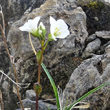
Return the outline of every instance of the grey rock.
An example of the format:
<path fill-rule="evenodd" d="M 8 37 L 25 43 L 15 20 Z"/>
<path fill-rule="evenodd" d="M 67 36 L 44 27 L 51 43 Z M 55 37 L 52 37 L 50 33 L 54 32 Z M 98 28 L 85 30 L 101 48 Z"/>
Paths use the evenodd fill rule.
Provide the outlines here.
<path fill-rule="evenodd" d="M 75 3 L 77 1 L 75 0 L 67 0 L 67 2 L 71 3 Z"/>
<path fill-rule="evenodd" d="M 39 1 L 31 0 L 32 1 L 28 0 L 7 0 L 9 1 L 5 0 L 3 1 L 1 0 L 0 1 L 1 5 L 3 9 L 4 14 L 9 17 L 8 19 L 10 19 L 11 18 L 12 20 L 12 16 L 14 18 L 19 17 L 17 18 L 21 17 L 22 14 L 23 16 L 24 11 L 25 11 L 30 7 L 32 7 L 32 9 L 39 7 L 40 5 L 44 3 L 45 0 L 37 0 Z M 5 18 L 7 19 L 7 17 Z"/>
<path fill-rule="evenodd" d="M 4 81 L 2 85 L 2 87 L 5 91 L 9 92 L 8 91 L 10 87 L 9 83 L 6 81 Z"/>
<path fill-rule="evenodd" d="M 106 58 L 102 60 L 102 70 L 104 71 L 105 70 L 106 72 L 106 68 L 109 63 L 110 59 L 110 45 L 108 45 L 105 49 L 105 54 Z M 107 68 L 107 70 L 108 70 L 108 69 Z"/>
<path fill-rule="evenodd" d="M 100 38 L 99 40 L 98 38 L 88 44 L 83 53 L 82 57 L 86 58 L 90 56 L 95 54 L 96 51 L 100 48 L 101 44 Z"/>
<path fill-rule="evenodd" d="M 107 41 L 107 43 L 103 43 L 103 42 L 102 40 L 103 45 L 101 45 L 100 49 L 96 52 L 99 54 L 103 54 L 105 52 L 105 48 L 109 45 L 110 45 L 110 41 Z"/>
<path fill-rule="evenodd" d="M 41 99 L 39 102 L 39 110 L 49 110 L 47 109 L 52 110 L 57 110 L 57 107 L 55 105 L 49 104 L 45 102 L 44 103 Z"/>
<path fill-rule="evenodd" d="M 54 4 L 52 7 L 51 3 L 51 1 L 49 5 L 47 8 L 47 4 L 42 5 L 40 8 L 36 9 L 31 13 L 24 16 L 20 20 L 13 24 L 9 32 L 8 37 L 8 42 L 10 43 L 11 49 L 11 54 L 15 59 L 19 60 L 19 58 L 22 62 L 19 65 L 17 64 L 19 72 L 19 78 L 21 82 L 30 81 L 35 77 L 35 73 L 37 72 L 35 59 L 34 54 L 31 48 L 28 38 L 28 34 L 25 32 L 21 32 L 18 28 L 26 22 L 29 18 L 34 18 L 35 16 L 39 16 L 43 15 L 42 16 L 41 22 L 42 20 L 46 26 L 46 27 L 49 32 L 49 17 L 47 17 L 51 15 L 53 16 L 57 19 L 61 18 L 70 26 L 69 29 L 71 33 L 71 35 L 67 37 L 68 38 L 61 40 L 56 41 L 58 42 L 53 42 L 49 44 L 51 46 L 48 46 L 44 59 L 45 64 L 48 65 L 49 68 L 52 68 L 53 65 L 56 66 L 58 65 L 58 63 L 62 62 L 62 64 L 59 64 L 64 68 L 64 72 L 62 73 L 58 67 L 54 68 L 52 72 L 54 73 L 54 72 L 58 70 L 58 73 L 67 74 L 67 72 L 68 68 L 69 67 L 65 68 L 68 64 L 64 64 L 63 61 L 65 56 L 65 58 L 68 56 L 74 54 L 77 56 L 79 56 L 80 51 L 81 52 L 86 39 L 88 36 L 88 34 L 86 30 L 86 16 L 82 9 L 79 7 L 75 9 L 68 10 L 68 6 L 66 10 L 66 8 L 59 6 L 62 4 L 56 5 Z M 38 40 L 36 38 L 32 38 L 32 41 L 37 51 L 40 48 Z M 70 74 L 71 74 L 71 70 L 70 68 L 70 72 L 68 72 Z M 69 57 L 66 59 L 70 58 L 71 59 L 73 57 Z M 71 64 L 71 68 L 73 69 L 73 67 Z M 68 5 L 68 3 L 64 5 Z M 31 70 L 29 69 L 34 68 Z M 59 17 L 56 16 L 60 15 L 59 16 Z M 56 76 L 59 74 L 55 75 Z M 59 78 L 54 78 L 57 79 Z"/>
<path fill-rule="evenodd" d="M 35 107 L 36 101 L 33 101 L 29 99 L 24 99 L 23 102 L 24 107 L 27 108 L 31 108 L 31 110 L 35 110 Z"/>
<path fill-rule="evenodd" d="M 34 101 L 35 101 L 36 97 L 35 91 L 33 90 L 27 90 L 26 93 L 26 98 L 31 100 Z"/>
<path fill-rule="evenodd" d="M 9 28 L 12 24 L 14 22 L 18 20 L 23 15 L 25 11 L 30 9 L 30 12 L 34 9 L 38 7 L 40 7 L 40 5 L 44 3 L 46 0 L 30 0 L 32 1 L 28 0 L 7 0 L 9 1 L 5 0 L 0 0 L 0 5 L 2 6 L 4 15 L 5 17 L 5 19 L 6 29 L 8 33 Z M 1 17 L 0 19 L 0 25 L 1 23 Z"/>
<path fill-rule="evenodd" d="M 39 100 L 39 110 L 57 110 L 57 107 L 55 105 L 49 104 L 45 102 L 44 102 L 41 100 Z M 30 110 L 35 110 L 36 104 L 36 102 L 29 99 L 24 99 L 23 102 L 24 107 L 29 109 Z M 15 109 L 18 110 L 22 110 L 20 109 Z"/>
<path fill-rule="evenodd" d="M 90 90 L 96 87 L 105 82 L 109 82 L 110 81 L 109 74 L 110 70 L 109 67 L 110 63 L 107 64 L 107 66 L 105 66 L 105 70 L 102 69 L 103 65 L 102 60 L 106 59 L 106 55 L 97 55 L 99 56 L 95 56 L 82 62 L 80 66 L 77 67 L 71 76 L 69 81 L 64 91 L 64 98 L 63 96 L 64 101 L 64 105 L 66 105 L 70 104 L 86 93 Z M 90 108 L 86 109 L 82 109 L 85 110 L 108 110 L 110 106 L 109 100 L 110 100 L 108 97 L 110 96 L 110 87 L 108 86 L 101 89 L 85 99 L 84 101 L 89 102 L 90 104 Z"/>
<path fill-rule="evenodd" d="M 94 33 L 98 36 L 97 37 L 105 39 L 110 39 L 110 31 L 98 31 Z"/>
<path fill-rule="evenodd" d="M 89 36 L 86 41 L 88 43 L 96 39 L 96 34 L 93 34 Z"/>

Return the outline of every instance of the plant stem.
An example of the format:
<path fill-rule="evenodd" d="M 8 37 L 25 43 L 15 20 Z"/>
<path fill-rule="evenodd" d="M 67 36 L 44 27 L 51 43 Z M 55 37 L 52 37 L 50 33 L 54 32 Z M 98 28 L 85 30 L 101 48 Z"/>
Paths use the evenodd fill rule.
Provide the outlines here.
<path fill-rule="evenodd" d="M 44 48 L 44 44 L 41 43 L 42 48 L 41 46 L 42 50 L 42 52 L 40 57 L 40 61 L 38 63 L 38 84 L 40 84 L 40 80 L 41 72 L 41 65 L 43 58 Z M 38 110 L 38 95 L 36 95 L 36 110 Z"/>
<path fill-rule="evenodd" d="M 4 32 L 5 33 L 0 23 L 0 28 L 2 36 L 4 43 L 5 48 L 9 58 L 14 72 L 14 76 L 16 81 L 16 83 L 18 83 L 17 72 L 15 66 L 14 66 L 12 58 L 9 51 L 6 39 Z M 20 103 L 22 110 L 24 110 L 24 107 L 22 103 L 21 96 L 19 92 L 19 89 L 17 85 L 16 84 L 17 95 L 20 102 Z"/>
<path fill-rule="evenodd" d="M 29 41 L 31 45 L 33 51 L 36 57 L 37 53 L 33 45 L 30 33 L 29 34 Z M 38 94 L 36 92 L 36 110 L 38 110 Z M 40 70 L 40 66 L 38 66 L 38 78 L 39 76 L 40 73 L 39 73 L 41 69 Z M 39 80 L 39 82 L 40 82 L 40 81 Z"/>
<path fill-rule="evenodd" d="M 43 48 L 43 44 L 42 46 L 42 52 L 40 57 L 40 61 L 38 63 L 38 82 L 40 85 L 40 81 L 41 71 L 41 65 L 43 58 L 44 49 Z"/>
<path fill-rule="evenodd" d="M 39 63 L 38 66 L 38 82 L 40 85 L 40 81 L 41 69 L 41 63 Z"/>
<path fill-rule="evenodd" d="M 29 34 L 29 40 L 33 51 L 36 57 L 37 53 L 32 43 L 32 41 L 30 33 Z"/>
<path fill-rule="evenodd" d="M 38 63 L 38 79 L 37 80 L 38 84 L 40 84 L 40 80 L 41 72 L 41 65 L 43 58 L 43 54 L 45 49 L 43 48 L 45 48 L 44 45 L 44 41 L 42 41 L 44 40 L 40 41 L 41 45 L 41 51 L 42 49 L 40 59 Z M 36 57 L 37 53 L 33 45 L 30 33 L 29 34 L 29 40 L 33 51 Z M 38 94 L 36 92 L 36 110 L 38 110 Z"/>
<path fill-rule="evenodd" d="M 38 95 L 36 93 L 36 110 L 38 110 Z"/>

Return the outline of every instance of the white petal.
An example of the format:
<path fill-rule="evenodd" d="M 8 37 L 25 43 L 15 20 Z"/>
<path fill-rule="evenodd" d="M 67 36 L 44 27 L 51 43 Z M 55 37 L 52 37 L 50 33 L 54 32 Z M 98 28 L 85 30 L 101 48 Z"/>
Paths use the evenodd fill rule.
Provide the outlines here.
<path fill-rule="evenodd" d="M 53 33 L 54 33 L 57 23 L 55 19 L 54 18 L 50 16 L 50 26 L 51 24 L 50 28 L 50 32 Z"/>
<path fill-rule="evenodd" d="M 58 20 L 57 21 L 57 25 L 59 28 L 60 29 L 68 29 L 68 27 L 66 23 L 65 24 L 64 20 L 60 19 Z"/>
<path fill-rule="evenodd" d="M 69 30 L 66 30 L 62 32 L 61 33 L 58 37 L 57 35 L 57 38 L 63 39 L 67 37 L 70 33 Z"/>
<path fill-rule="evenodd" d="M 50 24 L 52 25 L 56 25 L 57 22 L 56 21 L 51 15 L 50 18 Z"/>
<path fill-rule="evenodd" d="M 61 33 L 58 37 L 57 35 L 57 38 L 61 38 L 62 39 L 67 37 L 70 33 L 68 29 L 68 27 L 66 23 L 65 24 L 64 20 L 60 19 L 58 21 L 57 19 L 57 24 L 58 28 Z"/>
<path fill-rule="evenodd" d="M 37 28 L 38 23 L 40 19 L 39 15 L 38 17 L 37 17 L 33 19 L 29 19 L 24 25 L 19 28 L 21 31 L 25 31 L 30 32 L 33 30 L 36 30 Z"/>
<path fill-rule="evenodd" d="M 54 33 L 56 26 L 57 22 L 56 21 L 53 17 L 50 16 L 50 31 L 53 39 L 56 40 L 57 40 L 54 35 Z"/>
<path fill-rule="evenodd" d="M 27 21 L 24 25 L 19 28 L 21 31 L 25 31 L 30 32 L 31 30 L 32 29 L 28 26 Z"/>
<path fill-rule="evenodd" d="M 33 29 L 37 29 L 39 20 L 40 20 L 40 16 L 36 17 L 35 17 L 32 22 L 33 26 Z"/>

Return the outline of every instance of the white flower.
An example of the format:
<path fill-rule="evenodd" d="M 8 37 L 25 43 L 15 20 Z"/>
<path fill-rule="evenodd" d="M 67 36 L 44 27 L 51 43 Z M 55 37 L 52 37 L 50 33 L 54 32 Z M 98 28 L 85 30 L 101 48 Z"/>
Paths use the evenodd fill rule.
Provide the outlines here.
<path fill-rule="evenodd" d="M 66 23 L 61 19 L 57 20 L 57 21 L 52 17 L 50 15 L 50 25 L 51 25 L 50 29 L 51 35 L 53 39 L 54 40 L 58 40 L 55 38 L 61 38 L 62 39 L 67 37 L 70 33 L 68 29 L 68 27 Z"/>
<path fill-rule="evenodd" d="M 22 32 L 23 31 L 30 32 L 31 34 L 35 34 L 37 30 L 38 26 L 38 23 L 40 19 L 40 16 L 36 17 L 33 19 L 28 20 L 24 25 L 19 28 Z"/>

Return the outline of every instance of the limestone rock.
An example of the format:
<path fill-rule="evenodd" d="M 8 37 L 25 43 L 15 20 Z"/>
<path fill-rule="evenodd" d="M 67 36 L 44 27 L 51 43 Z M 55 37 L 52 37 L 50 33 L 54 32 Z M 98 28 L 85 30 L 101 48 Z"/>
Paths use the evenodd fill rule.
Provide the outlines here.
<path fill-rule="evenodd" d="M 9 1 L 5 0 L 0 0 L 0 5 L 2 6 L 4 15 L 5 17 L 5 21 L 7 33 L 9 29 L 13 22 L 17 21 L 19 18 L 20 20 L 20 18 L 24 13 L 24 12 L 28 10 L 28 12 L 30 12 L 34 9 L 38 7 L 41 7 L 39 6 L 45 2 L 45 0 L 36 0 L 38 1 L 34 0 L 7 0 Z M 0 19 L 0 24 L 1 22 L 1 17 Z"/>
<path fill-rule="evenodd" d="M 109 67 L 110 63 L 109 63 L 103 67 L 104 65 L 105 64 L 101 62 L 105 59 L 106 59 L 106 55 L 100 55 L 96 56 L 93 56 L 95 57 L 86 60 L 82 62 L 80 66 L 77 67 L 71 76 L 69 81 L 64 91 L 64 104 L 69 104 L 76 100 L 80 97 L 86 93 L 90 90 L 105 82 L 109 82 L 110 81 L 109 74 L 110 70 Z M 85 110 L 108 110 L 110 106 L 109 99 L 110 101 L 110 90 L 109 86 L 103 88 L 91 95 L 92 96 L 87 97 L 85 101 L 89 102 L 90 104 L 90 108 L 86 109 L 82 109 Z"/>
<path fill-rule="evenodd" d="M 45 102 L 44 102 L 41 100 L 39 100 L 39 110 L 49 110 L 47 109 L 52 110 L 57 110 L 56 106 L 51 104 L 49 104 Z M 36 101 L 33 101 L 29 99 L 24 99 L 23 101 L 24 107 L 30 110 L 35 110 L 35 109 L 36 105 L 35 107 Z M 22 110 L 20 109 L 15 109 L 18 110 Z"/>
<path fill-rule="evenodd" d="M 72 8 L 71 4 L 68 3 L 64 5 L 65 7 L 59 5 L 63 5 L 61 4 L 53 5 L 53 6 L 49 4 L 43 5 L 39 8 L 34 10 L 33 12 L 22 17 L 21 20 L 18 21 L 13 24 L 9 32 L 8 37 L 8 42 L 10 43 L 11 49 L 11 53 L 14 58 L 14 59 L 18 60 L 15 62 L 17 63 L 19 59 L 21 61 L 20 64 L 17 64 L 19 72 L 19 78 L 21 82 L 30 81 L 34 78 L 37 71 L 36 63 L 33 51 L 32 50 L 29 42 L 28 35 L 26 32 L 21 32 L 18 28 L 25 23 L 28 19 L 33 18 L 36 16 L 42 16 L 41 22 L 42 20 L 46 26 L 46 27 L 49 32 L 49 17 L 50 15 L 57 19 L 61 18 L 69 25 L 69 29 L 71 33 L 67 38 L 63 40 L 59 40 L 56 42 L 54 42 L 50 43 L 46 52 L 44 59 L 45 64 L 48 65 L 49 68 L 52 68 L 53 64 L 55 66 L 57 66 L 58 63 L 62 62 L 60 65 L 63 67 L 64 71 L 62 74 L 68 74 L 67 72 L 67 68 L 64 68 L 68 65 L 69 61 L 67 64 L 62 64 L 64 59 L 64 58 L 70 59 L 73 57 L 66 57 L 70 55 L 72 55 L 79 56 L 80 52 L 81 52 L 86 39 L 88 36 L 88 34 L 86 30 L 86 16 L 82 9 L 80 7 L 74 8 L 76 9 L 71 8 L 69 11 L 67 6 L 67 9 L 66 6 L 70 5 Z M 32 38 L 32 41 L 37 50 L 40 48 L 38 40 L 36 38 Z M 58 74 L 59 73 L 61 73 L 60 69 L 58 69 Z M 55 67 L 53 73 L 57 70 Z M 71 73 L 71 68 L 69 73 L 70 75 Z M 73 68 L 72 64 L 71 66 L 71 67 Z M 58 75 L 57 73 L 56 77 Z"/>
<path fill-rule="evenodd" d="M 96 39 L 96 34 L 93 34 L 89 36 L 88 37 L 86 41 L 88 43 Z"/>
<path fill-rule="evenodd" d="M 36 98 L 36 95 L 34 90 L 27 90 L 26 93 L 26 98 L 32 100 L 34 100 L 35 102 Z"/>
<path fill-rule="evenodd" d="M 9 17 L 7 18 L 6 16 L 6 19 L 10 20 L 13 18 L 11 17 L 15 18 L 19 19 L 18 18 L 22 16 L 20 15 L 24 15 L 23 14 L 30 6 L 32 8 L 31 11 L 35 8 L 39 7 L 40 5 L 44 3 L 45 0 L 37 0 L 39 1 L 31 0 L 32 1 L 28 0 L 7 0 L 9 1 L 5 0 L 0 0 L 0 3 L 3 9 L 4 15 Z"/>
<path fill-rule="evenodd" d="M 73 70 L 74 70 L 75 66 L 73 59 L 74 56 L 79 58 L 79 56 L 82 51 L 83 50 L 85 41 L 88 36 L 88 34 L 86 28 L 86 16 L 81 7 L 77 7 L 71 3 L 69 3 L 63 0 L 56 2 L 56 0 L 52 1 L 53 0 L 48 1 L 39 8 L 34 9 L 31 13 L 27 14 L 27 13 L 19 20 L 13 24 L 8 34 L 7 40 L 9 41 L 11 55 L 13 58 L 14 63 L 17 70 L 18 79 L 20 83 L 30 83 L 30 87 L 32 90 L 33 83 L 36 82 L 37 76 L 37 68 L 36 57 L 35 57 L 29 42 L 28 35 L 28 33 L 19 31 L 19 27 L 22 25 L 29 19 L 31 19 L 37 16 L 42 16 L 41 20 L 45 25 L 48 32 L 50 31 L 49 28 L 50 24 L 49 23 L 49 16 L 53 16 L 56 19 L 63 19 L 67 24 L 71 33 L 66 39 L 51 42 L 47 48 L 47 49 L 44 56 L 44 62 L 47 67 L 48 68 L 50 73 L 52 73 L 52 78 L 53 76 L 56 83 L 57 81 L 57 85 L 63 86 L 63 88 Z M 12 87 L 10 89 L 10 93 L 4 92 L 4 94 L 5 98 L 8 94 L 8 98 L 11 99 L 10 96 L 14 96 L 14 103 L 10 100 L 10 101 L 5 100 L 5 105 L 6 109 L 11 110 L 16 108 L 17 101 L 18 101 L 16 96 L 13 92 L 14 85 L 11 82 Z M 41 83 L 43 86 L 43 92 L 52 91 L 52 89 L 47 77 L 46 76 L 44 72 L 42 72 Z M 35 38 L 32 37 L 32 41 L 37 51 L 40 47 L 39 46 L 39 41 Z M 9 70 L 8 75 L 12 78 L 14 77 L 12 73 L 13 72 L 10 67 L 10 72 Z M 16 106 L 10 104 L 12 103 Z M 24 91 L 20 93 L 24 93 Z M 49 88 L 49 90 L 46 89 Z M 7 106 L 10 105 L 12 106 Z"/>
<path fill-rule="evenodd" d="M 97 32 L 94 33 L 98 36 L 96 37 L 99 37 L 105 39 L 110 39 L 110 31 L 99 31 Z"/>
<path fill-rule="evenodd" d="M 88 44 L 83 53 L 82 57 L 86 58 L 90 56 L 95 54 L 96 51 L 100 48 L 101 44 L 100 38 L 99 40 L 98 38 Z"/>

